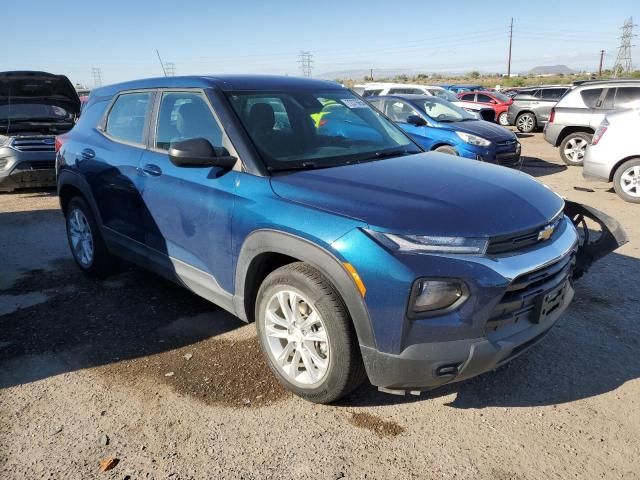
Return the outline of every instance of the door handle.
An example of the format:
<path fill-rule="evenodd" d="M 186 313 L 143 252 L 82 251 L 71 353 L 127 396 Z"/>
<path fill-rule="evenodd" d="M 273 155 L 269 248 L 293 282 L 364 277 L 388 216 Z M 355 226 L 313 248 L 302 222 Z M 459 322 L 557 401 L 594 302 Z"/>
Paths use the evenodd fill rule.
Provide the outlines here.
<path fill-rule="evenodd" d="M 92 149 L 88 148 L 86 148 L 81 151 L 81 157 L 83 160 L 87 160 L 95 158 L 95 153 Z"/>
<path fill-rule="evenodd" d="M 146 164 L 142 169 L 143 173 L 153 176 L 159 176 L 163 173 L 160 167 L 154 164 Z"/>

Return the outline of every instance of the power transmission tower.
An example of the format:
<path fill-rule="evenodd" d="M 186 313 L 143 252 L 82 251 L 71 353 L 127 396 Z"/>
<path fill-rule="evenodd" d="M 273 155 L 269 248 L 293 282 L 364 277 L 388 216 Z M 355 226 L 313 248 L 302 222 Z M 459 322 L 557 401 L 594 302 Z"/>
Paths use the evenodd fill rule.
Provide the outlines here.
<path fill-rule="evenodd" d="M 621 41 L 617 56 L 613 68 L 613 77 L 615 78 L 621 75 L 628 75 L 632 70 L 631 49 L 633 45 L 631 44 L 632 38 L 637 36 L 633 34 L 633 28 L 634 26 L 632 17 L 629 17 L 625 22 L 622 28 L 622 36 L 620 37 Z"/>
<path fill-rule="evenodd" d="M 511 70 L 512 49 L 513 26 L 513 18 L 511 18 L 510 28 L 509 41 L 508 63 L 507 78 L 510 78 Z"/>
<path fill-rule="evenodd" d="M 308 77 L 312 77 L 312 70 L 313 56 L 310 51 L 300 51 L 298 63 L 301 65 L 300 66 L 303 76 Z"/>
<path fill-rule="evenodd" d="M 175 76 L 175 63 L 173 62 L 166 62 L 165 64 L 165 68 L 166 76 L 170 77 Z"/>
<path fill-rule="evenodd" d="M 94 87 L 98 87 L 102 86 L 101 69 L 100 67 L 92 67 L 91 71 L 93 79 Z"/>

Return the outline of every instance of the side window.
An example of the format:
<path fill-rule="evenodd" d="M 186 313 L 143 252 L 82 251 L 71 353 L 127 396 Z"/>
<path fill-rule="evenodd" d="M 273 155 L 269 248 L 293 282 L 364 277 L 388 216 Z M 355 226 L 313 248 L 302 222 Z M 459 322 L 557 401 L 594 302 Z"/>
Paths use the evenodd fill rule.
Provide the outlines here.
<path fill-rule="evenodd" d="M 542 90 L 542 98 L 546 100 L 551 100 L 556 101 L 560 99 L 565 92 L 565 89 L 561 88 L 548 88 L 550 89 L 546 89 Z"/>
<path fill-rule="evenodd" d="M 640 107 L 640 87 L 618 87 L 617 92 L 615 98 L 615 108 L 623 108 Z"/>
<path fill-rule="evenodd" d="M 168 92 L 163 94 L 159 110 L 155 142 L 155 147 L 164 150 L 168 150 L 172 142 L 201 137 L 206 139 L 214 146 L 222 146 L 222 131 L 202 94 L 189 92 Z"/>
<path fill-rule="evenodd" d="M 410 115 L 419 115 L 409 104 L 399 100 L 388 100 L 386 103 L 386 113 L 389 118 L 395 122 L 406 123 L 407 119 Z"/>
<path fill-rule="evenodd" d="M 461 98 L 463 101 L 474 102 L 475 100 L 475 94 L 466 94 L 461 97 Z"/>
<path fill-rule="evenodd" d="M 493 99 L 487 95 L 481 94 L 477 94 L 477 102 L 484 103 L 492 103 Z"/>
<path fill-rule="evenodd" d="M 583 101 L 588 108 L 596 108 L 598 100 L 603 90 L 602 88 L 596 88 L 592 89 L 586 89 L 580 92 L 581 97 Z"/>
<path fill-rule="evenodd" d="M 540 90 L 533 91 L 531 94 L 533 97 L 538 98 L 542 98 L 542 90 L 538 89 Z"/>
<path fill-rule="evenodd" d="M 151 97 L 151 92 L 140 92 L 138 93 L 122 94 L 117 98 L 110 111 L 107 118 L 106 133 L 118 140 L 130 143 L 139 144 L 143 144 L 145 125 Z"/>
<path fill-rule="evenodd" d="M 382 91 L 382 89 L 366 89 L 362 92 L 362 96 L 365 97 L 371 96 L 375 96 L 379 95 Z"/>
<path fill-rule="evenodd" d="M 605 109 L 613 109 L 614 107 L 614 101 L 616 94 L 616 88 L 609 88 L 604 99 L 600 108 Z"/>

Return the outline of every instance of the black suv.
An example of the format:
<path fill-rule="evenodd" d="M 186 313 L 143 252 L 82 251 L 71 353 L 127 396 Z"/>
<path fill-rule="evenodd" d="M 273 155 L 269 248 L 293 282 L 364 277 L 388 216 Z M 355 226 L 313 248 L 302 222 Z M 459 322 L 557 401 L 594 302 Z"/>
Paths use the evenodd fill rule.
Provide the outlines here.
<path fill-rule="evenodd" d="M 561 97 L 570 90 L 571 86 L 550 86 L 546 87 L 538 87 L 520 90 L 513 98 L 513 103 L 511 104 L 507 113 L 507 120 L 510 125 L 515 125 L 520 132 L 529 133 L 545 125 L 549 119 L 551 110 Z"/>
<path fill-rule="evenodd" d="M 74 125 L 74 121 L 80 110 L 80 100 L 73 86 L 67 77 L 44 72 L 24 71 L 0 72 L 0 192 L 12 191 L 18 188 L 55 186 L 55 136 L 69 131 Z"/>

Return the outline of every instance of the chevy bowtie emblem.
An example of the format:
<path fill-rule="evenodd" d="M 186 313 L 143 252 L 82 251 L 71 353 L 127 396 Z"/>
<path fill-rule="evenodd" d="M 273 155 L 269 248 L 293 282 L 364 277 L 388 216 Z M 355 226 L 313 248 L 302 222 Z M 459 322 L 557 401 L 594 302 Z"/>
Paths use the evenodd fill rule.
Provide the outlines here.
<path fill-rule="evenodd" d="M 538 241 L 547 240 L 552 236 L 555 229 L 556 228 L 552 225 L 548 225 L 538 233 Z"/>

